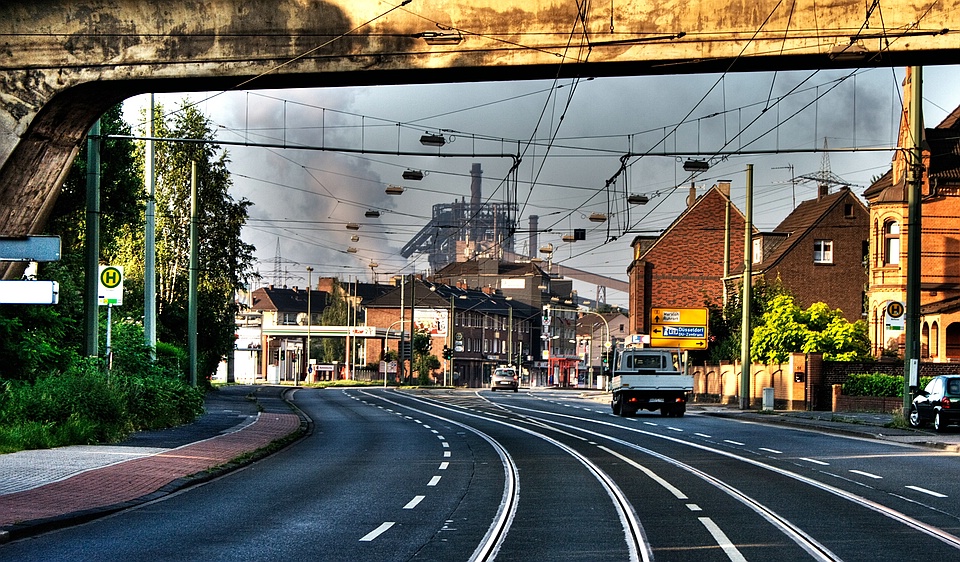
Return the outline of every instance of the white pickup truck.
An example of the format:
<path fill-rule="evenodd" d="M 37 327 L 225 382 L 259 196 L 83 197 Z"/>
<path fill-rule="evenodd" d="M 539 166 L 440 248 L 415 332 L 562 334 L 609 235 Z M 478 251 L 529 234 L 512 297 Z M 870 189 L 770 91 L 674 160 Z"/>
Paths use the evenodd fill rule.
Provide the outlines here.
<path fill-rule="evenodd" d="M 611 385 L 612 395 L 611 406 L 614 414 L 622 416 L 634 415 L 638 410 L 660 411 L 661 415 L 666 416 L 682 417 L 685 412 L 688 395 L 693 389 L 693 376 L 685 374 L 682 366 L 680 352 L 673 349 L 629 347 L 617 350 L 614 362 L 613 376 Z"/>

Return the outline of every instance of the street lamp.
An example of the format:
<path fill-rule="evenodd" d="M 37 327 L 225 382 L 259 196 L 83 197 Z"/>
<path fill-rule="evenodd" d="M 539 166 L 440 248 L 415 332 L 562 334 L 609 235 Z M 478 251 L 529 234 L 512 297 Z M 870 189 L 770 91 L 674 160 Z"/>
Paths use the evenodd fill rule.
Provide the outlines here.
<path fill-rule="evenodd" d="M 388 387 L 387 386 L 387 378 L 388 374 L 387 369 L 386 353 L 388 349 L 388 344 L 390 331 L 395 325 L 404 323 L 404 320 L 402 317 L 401 319 L 394 322 L 387 328 L 384 339 L 384 388 Z M 402 326 L 401 328 L 401 334 L 402 332 Z M 402 335 L 401 340 L 402 342 Z"/>
<path fill-rule="evenodd" d="M 307 324 L 307 337 L 306 341 L 307 345 L 306 356 L 307 370 L 309 375 L 311 370 L 310 357 L 311 333 L 312 315 L 311 305 L 312 285 L 312 273 L 314 269 L 310 265 L 306 269 L 308 273 L 308 283 Z M 298 386 L 298 380 L 295 381 L 295 386 Z"/>
<path fill-rule="evenodd" d="M 607 320 L 600 314 L 596 312 L 590 311 L 584 311 L 583 314 L 591 314 L 596 316 L 600 318 L 603 322 L 606 329 L 606 338 L 603 343 L 603 348 L 608 349 L 613 344 L 610 340 L 610 333 L 609 324 Z M 591 389 L 594 385 L 591 373 L 591 378 L 590 383 Z M 602 369 L 602 361 L 601 363 L 601 371 Z M 592 329 L 591 334 L 592 336 Z"/>

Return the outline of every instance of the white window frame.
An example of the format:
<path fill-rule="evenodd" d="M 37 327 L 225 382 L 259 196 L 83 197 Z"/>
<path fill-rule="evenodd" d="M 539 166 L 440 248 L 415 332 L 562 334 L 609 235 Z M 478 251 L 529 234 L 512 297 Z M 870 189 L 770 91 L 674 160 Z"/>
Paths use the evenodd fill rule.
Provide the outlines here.
<path fill-rule="evenodd" d="M 814 241 L 814 248 L 813 257 L 814 263 L 821 264 L 833 264 L 833 240 L 829 239 L 818 239 Z"/>

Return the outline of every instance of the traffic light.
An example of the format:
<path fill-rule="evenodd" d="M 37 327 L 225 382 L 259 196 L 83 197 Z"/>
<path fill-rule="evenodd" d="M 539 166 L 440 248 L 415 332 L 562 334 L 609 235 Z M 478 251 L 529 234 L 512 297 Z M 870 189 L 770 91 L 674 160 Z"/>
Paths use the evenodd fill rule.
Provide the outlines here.
<path fill-rule="evenodd" d="M 453 351 L 450 347 L 445 345 L 443 349 L 443 358 L 448 360 L 453 358 Z"/>

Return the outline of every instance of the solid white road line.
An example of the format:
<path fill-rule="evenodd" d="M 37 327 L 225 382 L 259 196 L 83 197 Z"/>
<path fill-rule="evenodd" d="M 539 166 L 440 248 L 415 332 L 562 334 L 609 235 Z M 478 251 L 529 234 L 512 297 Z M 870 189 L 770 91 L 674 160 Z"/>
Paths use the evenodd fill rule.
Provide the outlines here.
<path fill-rule="evenodd" d="M 422 495 L 417 495 L 404 506 L 403 509 L 413 509 L 426 497 Z"/>
<path fill-rule="evenodd" d="M 738 562 L 746 562 L 746 559 L 732 543 L 722 530 L 708 517 L 698 518 L 715 539 L 718 544 L 731 561 Z"/>
<path fill-rule="evenodd" d="M 372 531 L 360 538 L 360 542 L 370 542 L 376 539 L 380 535 L 391 528 L 396 522 L 385 522 Z"/>
<path fill-rule="evenodd" d="M 646 467 L 627 457 L 604 446 L 600 446 L 599 449 L 618 458 L 624 462 L 645 473 L 646 475 L 666 489 L 678 499 L 684 500 L 689 498 L 683 492 Z"/>

